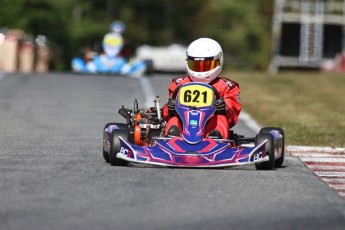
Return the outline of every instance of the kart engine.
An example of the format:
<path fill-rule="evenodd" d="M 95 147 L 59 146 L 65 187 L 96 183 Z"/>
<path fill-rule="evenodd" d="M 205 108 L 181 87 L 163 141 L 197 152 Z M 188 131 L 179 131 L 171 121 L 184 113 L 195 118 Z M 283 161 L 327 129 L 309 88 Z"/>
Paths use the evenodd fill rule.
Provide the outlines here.
<path fill-rule="evenodd" d="M 128 109 L 123 106 L 119 109 L 119 113 L 126 119 L 129 127 L 129 138 L 130 142 L 135 143 L 133 144 L 144 146 L 148 146 L 153 144 L 152 137 L 162 137 L 164 134 L 166 122 L 162 119 L 161 115 L 161 111 L 159 103 L 160 101 L 159 97 L 157 96 L 154 101 L 155 105 L 154 107 L 150 107 L 146 112 L 144 109 L 138 109 L 138 103 L 136 99 L 134 102 L 134 106 L 133 110 Z"/>

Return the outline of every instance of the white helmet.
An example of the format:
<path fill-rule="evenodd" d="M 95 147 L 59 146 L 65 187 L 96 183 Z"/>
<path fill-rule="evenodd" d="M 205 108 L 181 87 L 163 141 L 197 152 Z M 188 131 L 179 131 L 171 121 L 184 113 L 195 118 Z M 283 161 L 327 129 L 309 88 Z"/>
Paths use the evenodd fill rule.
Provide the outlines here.
<path fill-rule="evenodd" d="M 219 76 L 222 70 L 223 62 L 223 54 L 222 49 L 218 42 L 212 39 L 208 38 L 199 38 L 191 43 L 187 49 L 186 56 L 187 54 L 187 70 L 189 75 L 193 81 L 202 82 L 206 82 L 206 83 L 210 82 L 214 79 Z"/>

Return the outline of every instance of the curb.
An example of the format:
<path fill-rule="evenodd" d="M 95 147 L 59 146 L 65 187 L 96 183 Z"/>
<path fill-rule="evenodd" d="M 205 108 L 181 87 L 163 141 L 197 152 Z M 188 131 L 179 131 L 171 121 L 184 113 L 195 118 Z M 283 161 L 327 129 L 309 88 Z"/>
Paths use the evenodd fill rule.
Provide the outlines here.
<path fill-rule="evenodd" d="M 332 146 L 333 147 L 328 147 L 310 146 L 300 146 L 290 145 L 286 147 L 286 148 L 288 152 L 307 152 L 324 153 L 337 153 L 341 154 L 342 153 L 344 154 L 345 152 L 345 148 L 339 148 Z"/>

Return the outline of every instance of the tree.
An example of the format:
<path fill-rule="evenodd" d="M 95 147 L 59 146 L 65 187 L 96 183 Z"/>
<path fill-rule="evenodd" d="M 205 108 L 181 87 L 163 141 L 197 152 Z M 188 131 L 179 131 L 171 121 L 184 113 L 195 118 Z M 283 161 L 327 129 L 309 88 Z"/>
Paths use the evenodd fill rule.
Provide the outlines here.
<path fill-rule="evenodd" d="M 34 36 L 41 34 L 47 36 L 55 51 L 55 69 L 68 69 L 71 58 L 80 54 L 80 48 L 90 46 L 99 50 L 103 35 L 109 31 L 110 24 L 115 20 L 122 20 L 126 25 L 125 37 L 134 49 L 141 44 L 148 44 L 158 46 L 179 43 L 187 45 L 196 38 L 205 36 L 214 38 L 220 42 L 226 55 L 226 64 L 234 68 L 257 69 L 266 69 L 269 62 L 271 45 L 270 22 L 272 14 L 273 0 L 250 0 L 246 1 L 228 0 L 197 0 L 193 1 L 177 0 L 88 0 L 61 0 L 57 1 L 43 0 L 2 0 L 0 11 L 0 27 L 19 28 Z"/>

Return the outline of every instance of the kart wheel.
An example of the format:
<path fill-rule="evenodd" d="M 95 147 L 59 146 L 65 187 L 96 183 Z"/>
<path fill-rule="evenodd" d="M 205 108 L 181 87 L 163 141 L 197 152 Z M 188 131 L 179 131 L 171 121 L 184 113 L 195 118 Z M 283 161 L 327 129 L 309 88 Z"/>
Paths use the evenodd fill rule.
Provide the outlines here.
<path fill-rule="evenodd" d="M 109 157 L 110 150 L 110 145 L 106 151 L 106 143 L 108 138 L 109 138 L 109 146 L 110 144 L 110 138 L 111 137 L 107 137 L 106 129 L 111 125 L 115 125 L 119 127 L 121 129 L 126 130 L 127 128 L 127 124 L 119 123 L 107 123 L 104 128 L 103 131 L 103 156 L 104 160 L 108 163 L 110 163 L 110 155 Z"/>
<path fill-rule="evenodd" d="M 260 130 L 260 133 L 268 133 L 273 130 L 278 130 L 280 134 L 281 134 L 283 138 L 282 139 L 281 156 L 281 157 L 275 160 L 275 167 L 281 167 L 283 164 L 285 156 L 285 134 L 282 128 L 276 127 L 265 127 Z"/>
<path fill-rule="evenodd" d="M 256 135 L 255 145 L 257 145 L 261 143 L 267 139 L 266 145 L 265 148 L 266 153 L 269 157 L 269 159 L 268 161 L 256 164 L 255 165 L 256 169 L 259 170 L 272 170 L 274 167 L 275 160 L 274 157 L 274 138 L 272 134 L 268 133 L 260 133 Z"/>
<path fill-rule="evenodd" d="M 107 140 L 107 136 L 106 129 L 111 125 L 117 124 L 115 123 L 107 123 L 104 128 L 103 131 L 103 156 L 104 160 L 108 163 L 110 162 L 109 159 L 109 153 L 106 151 L 105 150 Z"/>
<path fill-rule="evenodd" d="M 126 161 L 116 157 L 117 154 L 120 150 L 120 141 L 119 136 L 127 140 L 128 138 L 128 134 L 127 127 L 126 125 L 126 129 L 114 129 L 110 137 L 110 145 L 109 160 L 111 165 L 114 166 L 125 166 L 129 163 Z"/>

